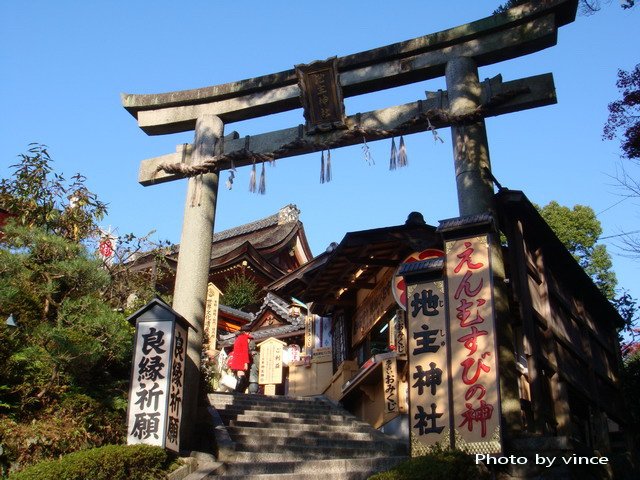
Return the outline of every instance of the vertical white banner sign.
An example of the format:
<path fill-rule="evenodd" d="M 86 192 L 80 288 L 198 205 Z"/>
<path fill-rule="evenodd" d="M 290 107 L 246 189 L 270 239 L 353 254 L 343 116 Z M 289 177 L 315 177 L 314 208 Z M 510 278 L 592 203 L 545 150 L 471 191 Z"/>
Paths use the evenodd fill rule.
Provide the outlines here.
<path fill-rule="evenodd" d="M 397 367 L 396 357 L 386 358 L 383 362 L 382 368 L 383 380 L 383 386 L 385 403 L 384 414 L 391 414 L 398 413 L 399 410 L 398 405 L 398 390 Z"/>
<path fill-rule="evenodd" d="M 185 357 L 187 342 L 187 330 L 176 323 L 172 354 L 172 359 L 168 416 L 166 439 L 166 448 L 175 452 L 179 452 L 180 442 L 180 432 L 182 413 L 182 406 L 184 387 L 185 361 Z"/>
<path fill-rule="evenodd" d="M 442 281 L 430 281 L 407 286 L 408 347 L 410 371 L 409 375 L 410 435 L 412 456 L 424 455 L 437 443 L 446 446 L 450 445 L 449 387 L 448 382 L 446 320 L 444 287 Z"/>
<path fill-rule="evenodd" d="M 129 398 L 128 427 L 127 444 L 146 444 L 164 447 L 165 428 L 167 417 L 167 404 L 169 399 L 172 337 L 172 330 L 173 322 L 163 322 L 156 321 L 139 323 L 136 330 L 136 350 L 134 355 L 133 372 Z"/>

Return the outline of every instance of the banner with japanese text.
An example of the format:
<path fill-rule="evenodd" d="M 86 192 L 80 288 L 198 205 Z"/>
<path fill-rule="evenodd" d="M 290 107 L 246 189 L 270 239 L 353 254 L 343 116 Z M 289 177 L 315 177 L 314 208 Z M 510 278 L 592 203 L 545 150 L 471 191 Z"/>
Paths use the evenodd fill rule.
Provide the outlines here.
<path fill-rule="evenodd" d="M 446 278 L 448 305 L 450 320 L 450 347 L 454 438 L 456 447 L 471 453 L 501 453 L 499 382 L 497 363 L 497 353 L 489 246 L 487 235 L 482 235 L 470 238 L 446 241 Z"/>
<path fill-rule="evenodd" d="M 386 358 L 383 362 L 382 368 L 383 380 L 383 390 L 385 401 L 384 415 L 391 415 L 399 413 L 398 402 L 398 384 L 396 358 L 392 357 L 393 358 Z"/>
<path fill-rule="evenodd" d="M 309 357 L 312 353 L 314 344 L 314 336 L 313 332 L 314 320 L 314 315 L 307 315 L 305 318 L 305 332 L 304 355 Z"/>
<path fill-rule="evenodd" d="M 179 452 L 180 448 L 180 434 L 184 388 L 185 363 L 187 343 L 187 330 L 176 323 L 175 329 L 172 353 L 172 361 L 170 381 L 170 389 L 167 430 L 166 435 L 166 448 L 175 452 Z"/>
<path fill-rule="evenodd" d="M 151 322 L 138 323 L 136 330 L 136 348 L 134 355 L 133 371 L 129 399 L 127 444 L 144 444 L 165 447 L 165 429 L 167 421 L 167 410 L 170 388 L 171 351 L 173 328 L 174 322 L 155 321 Z"/>
<path fill-rule="evenodd" d="M 257 345 L 260 353 L 259 374 L 259 385 L 272 384 L 280 384 L 283 380 L 283 349 L 287 344 L 274 338 L 270 338 Z"/>
<path fill-rule="evenodd" d="M 207 340 L 207 349 L 216 349 L 217 332 L 220 300 L 221 291 L 212 283 L 208 283 L 207 294 L 205 308 L 204 331 L 206 332 Z"/>
<path fill-rule="evenodd" d="M 409 374 L 410 436 L 412 456 L 424 455 L 437 443 L 445 447 L 451 444 L 448 371 L 447 364 L 447 336 L 444 285 L 442 280 L 407 285 L 407 330 L 410 373 Z"/>
<path fill-rule="evenodd" d="M 406 335 L 407 335 L 404 317 L 406 316 L 404 310 L 398 309 L 390 322 L 389 335 L 389 345 L 393 347 L 397 353 L 398 359 L 406 360 L 407 356 L 407 344 Z"/>

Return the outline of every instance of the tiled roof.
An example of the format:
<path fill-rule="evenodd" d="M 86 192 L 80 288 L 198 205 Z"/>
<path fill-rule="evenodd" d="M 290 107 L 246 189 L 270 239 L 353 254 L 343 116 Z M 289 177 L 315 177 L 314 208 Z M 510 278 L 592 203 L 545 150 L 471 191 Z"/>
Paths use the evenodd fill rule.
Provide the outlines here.
<path fill-rule="evenodd" d="M 294 324 L 282 325 L 270 328 L 261 329 L 253 332 L 250 332 L 254 340 L 259 340 L 285 334 L 299 332 L 301 333 L 305 331 L 304 323 L 293 325 Z M 224 347 L 232 346 L 238 333 L 234 333 L 223 336 L 219 335 L 219 346 Z"/>
<path fill-rule="evenodd" d="M 255 316 L 254 314 L 242 311 L 219 303 L 219 310 L 235 317 L 244 319 L 249 321 L 249 322 L 254 320 Z"/>
<path fill-rule="evenodd" d="M 262 250 L 271 248 L 283 241 L 300 225 L 299 218 L 300 211 L 295 205 L 290 204 L 280 209 L 277 213 L 262 219 L 219 232 L 214 234 L 212 239 L 211 258 L 214 259 L 226 255 L 247 241 L 257 250 Z M 172 249 L 172 256 L 179 254 L 179 244 Z"/>
<path fill-rule="evenodd" d="M 271 292 L 268 292 L 264 299 L 263 303 L 258 311 L 255 315 L 255 318 L 257 318 L 268 308 L 270 308 L 281 317 L 281 318 L 289 323 L 296 323 L 300 319 L 294 318 L 289 316 L 289 303 Z"/>
<path fill-rule="evenodd" d="M 219 232 L 214 234 L 213 238 L 213 242 L 221 241 L 233 237 L 244 235 L 275 225 L 298 222 L 300 210 L 294 204 L 290 204 L 282 208 L 278 213 L 277 213 L 262 219 Z"/>

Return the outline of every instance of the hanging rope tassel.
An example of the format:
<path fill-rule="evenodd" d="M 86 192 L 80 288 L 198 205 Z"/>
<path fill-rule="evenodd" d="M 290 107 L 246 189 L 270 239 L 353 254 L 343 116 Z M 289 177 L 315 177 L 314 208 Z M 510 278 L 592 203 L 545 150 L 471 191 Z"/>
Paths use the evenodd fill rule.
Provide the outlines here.
<path fill-rule="evenodd" d="M 437 131 L 435 127 L 432 124 L 429 118 L 427 118 L 428 124 L 428 130 L 431 131 L 434 139 L 435 144 L 438 140 L 439 141 L 444 144 L 444 140 L 439 136 Z"/>
<path fill-rule="evenodd" d="M 259 185 L 258 192 L 259 194 L 264 195 L 266 192 L 266 181 L 265 166 L 264 162 L 262 162 L 262 166 Z"/>
<path fill-rule="evenodd" d="M 229 174 L 228 178 L 226 182 L 226 187 L 229 191 L 230 190 L 232 189 L 235 177 L 236 169 L 233 160 L 231 160 Z"/>
<path fill-rule="evenodd" d="M 398 168 L 406 167 L 408 164 L 408 159 L 406 151 L 406 148 L 403 136 L 402 137 L 401 135 L 399 144 L 398 161 Z"/>
<path fill-rule="evenodd" d="M 366 141 L 366 139 L 363 135 L 363 143 L 361 149 L 362 149 L 363 157 L 369 166 L 376 164 L 371 154 L 370 148 L 369 147 Z"/>
<path fill-rule="evenodd" d="M 320 183 L 323 184 L 325 183 L 325 162 L 324 151 L 323 149 L 321 156 L 321 166 L 320 179 Z"/>
<path fill-rule="evenodd" d="M 331 153 L 329 149 L 328 151 L 326 165 L 326 173 L 325 178 L 326 176 L 326 182 L 330 182 L 332 180 L 331 163 Z"/>
<path fill-rule="evenodd" d="M 255 193 L 256 191 L 256 167 L 255 162 L 254 160 L 250 176 L 249 189 L 250 193 Z"/>
<path fill-rule="evenodd" d="M 395 137 L 392 137 L 391 149 L 390 158 L 389 170 L 395 170 L 397 167 L 397 150 L 395 142 Z"/>

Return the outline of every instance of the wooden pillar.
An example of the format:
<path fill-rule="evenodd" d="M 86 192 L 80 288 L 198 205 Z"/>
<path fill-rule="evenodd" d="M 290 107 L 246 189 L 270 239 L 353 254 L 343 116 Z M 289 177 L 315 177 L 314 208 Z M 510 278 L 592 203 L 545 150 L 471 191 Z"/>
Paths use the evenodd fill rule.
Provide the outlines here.
<path fill-rule="evenodd" d="M 183 405 L 183 432 L 184 444 L 189 448 L 193 448 L 194 426 L 196 422 L 204 319 L 207 288 L 218 187 L 219 173 L 214 172 L 189 179 L 187 193 L 174 292 L 173 309 L 184 316 L 193 328 L 189 332 L 187 355 L 185 366 L 185 381 Z M 198 119 L 196 124 L 192 158 L 192 164 L 201 163 L 222 152 L 223 135 L 224 125 L 218 117 L 213 115 L 204 115 Z"/>
<path fill-rule="evenodd" d="M 473 123 L 451 126 L 454 155 L 454 160 L 460 217 L 490 212 L 498 223 L 494 201 L 493 182 L 488 174 L 491 170 L 488 144 L 484 119 Z M 491 257 L 494 285 L 494 296 L 499 357 L 501 403 L 504 433 L 508 435 L 521 430 L 519 389 L 514 350 L 514 340 L 507 289 L 505 283 L 505 269 L 498 230 L 490 235 Z M 481 105 L 481 94 L 482 90 L 478 77 L 477 63 L 472 58 L 460 57 L 448 62 L 446 66 L 446 82 L 451 115 L 468 114 Z"/>
<path fill-rule="evenodd" d="M 542 357 L 537 325 L 532 302 L 527 269 L 527 257 L 526 246 L 524 238 L 525 232 L 521 221 L 513 221 L 508 224 L 505 219 L 505 225 L 508 229 L 510 261 L 512 262 L 512 287 L 516 292 L 518 302 L 520 306 L 520 314 L 522 321 L 522 327 L 529 380 L 531 392 L 531 401 L 534 419 L 529 428 L 530 433 L 545 434 L 545 421 L 552 417 L 548 411 L 552 408 L 546 397 L 542 383 L 546 381 L 542 376 L 541 370 L 542 366 L 540 362 Z"/>

